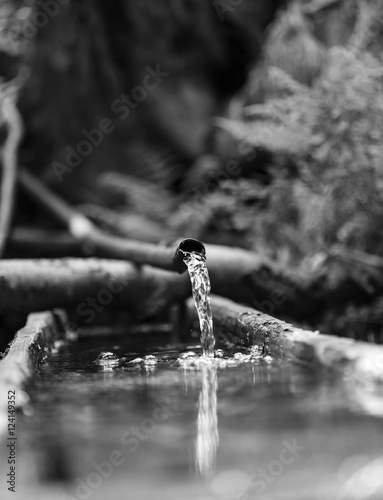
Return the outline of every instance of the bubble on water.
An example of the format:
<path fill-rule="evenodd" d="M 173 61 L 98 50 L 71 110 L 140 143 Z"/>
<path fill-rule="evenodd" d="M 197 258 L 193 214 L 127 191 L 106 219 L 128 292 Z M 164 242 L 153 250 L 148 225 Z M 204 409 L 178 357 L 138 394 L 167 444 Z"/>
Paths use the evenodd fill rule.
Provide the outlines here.
<path fill-rule="evenodd" d="M 181 367 L 185 370 L 198 370 L 200 367 L 200 365 L 197 359 L 189 359 L 191 360 L 187 360 L 180 362 Z"/>
<path fill-rule="evenodd" d="M 239 361 L 233 358 L 228 358 L 230 359 L 220 359 L 218 365 L 219 369 L 220 368 L 236 367 L 240 365 Z"/>
<path fill-rule="evenodd" d="M 227 362 L 225 360 L 221 360 L 218 364 L 218 368 L 223 369 L 227 367 Z"/>
<path fill-rule="evenodd" d="M 179 356 L 178 360 L 181 361 L 189 359 L 193 359 L 197 358 L 197 354 L 195 352 L 191 351 L 188 351 L 183 353 Z"/>
<path fill-rule="evenodd" d="M 136 365 L 140 364 L 144 362 L 144 359 L 139 357 L 135 358 L 133 360 L 129 361 L 129 364 L 133 364 Z"/>
<path fill-rule="evenodd" d="M 234 354 L 233 359 L 240 363 L 247 363 L 251 362 L 254 358 L 252 354 L 238 352 Z"/>
<path fill-rule="evenodd" d="M 113 366 L 118 364 L 119 363 L 119 359 L 114 353 L 108 352 L 101 352 L 98 356 L 95 361 L 96 364 L 104 366 Z"/>
<path fill-rule="evenodd" d="M 151 355 L 148 355 L 143 358 L 144 364 L 148 366 L 152 366 L 157 364 L 158 360 L 155 356 Z"/>
<path fill-rule="evenodd" d="M 251 358 L 251 356 L 250 354 L 246 354 L 238 352 L 234 354 L 234 359 L 239 361 L 242 362 L 249 362 Z"/>
<path fill-rule="evenodd" d="M 266 363 L 271 363 L 274 359 L 270 356 L 263 357 L 258 348 L 254 349 L 250 348 L 243 352 L 237 352 L 228 358 L 225 355 L 223 350 L 217 349 L 214 357 L 204 356 L 205 355 L 200 356 L 195 353 L 190 351 L 184 352 L 177 357 L 177 362 L 180 366 L 182 368 L 186 370 L 201 370 L 206 366 L 211 367 L 215 367 L 220 369 L 224 369 L 240 367 L 245 363 L 256 363 L 264 359 Z"/>
<path fill-rule="evenodd" d="M 251 348 L 250 351 L 250 356 L 251 360 L 258 360 L 262 358 L 262 354 L 261 353 L 258 349 L 259 348 L 255 349 Z"/>
<path fill-rule="evenodd" d="M 214 357 L 212 357 L 204 355 L 199 358 L 199 363 L 203 365 L 213 366 L 215 364 L 215 360 Z"/>

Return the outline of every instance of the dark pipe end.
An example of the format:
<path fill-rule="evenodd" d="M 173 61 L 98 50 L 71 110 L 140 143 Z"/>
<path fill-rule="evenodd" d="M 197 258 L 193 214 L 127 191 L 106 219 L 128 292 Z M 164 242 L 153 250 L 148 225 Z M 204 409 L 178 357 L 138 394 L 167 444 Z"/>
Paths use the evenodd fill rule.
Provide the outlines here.
<path fill-rule="evenodd" d="M 187 238 L 180 242 L 176 250 L 173 260 L 174 265 L 176 269 L 179 273 L 183 273 L 187 268 L 187 267 L 183 260 L 184 253 L 189 253 L 193 252 L 198 253 L 206 257 L 206 252 L 205 247 L 201 241 L 191 238 Z"/>

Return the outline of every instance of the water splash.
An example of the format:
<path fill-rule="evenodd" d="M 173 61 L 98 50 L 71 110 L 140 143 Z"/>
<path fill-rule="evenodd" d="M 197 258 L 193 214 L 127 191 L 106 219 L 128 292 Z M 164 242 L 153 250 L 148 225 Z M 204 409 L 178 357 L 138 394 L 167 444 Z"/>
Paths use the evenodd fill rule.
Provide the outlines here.
<path fill-rule="evenodd" d="M 200 253 L 192 252 L 183 252 L 183 260 L 187 266 L 192 286 L 192 292 L 196 308 L 198 313 L 201 333 L 201 343 L 204 355 L 210 357 L 214 357 L 214 351 L 215 341 L 213 329 L 212 313 L 210 303 L 210 291 L 211 289 L 209 276 L 206 263 L 206 257 Z"/>

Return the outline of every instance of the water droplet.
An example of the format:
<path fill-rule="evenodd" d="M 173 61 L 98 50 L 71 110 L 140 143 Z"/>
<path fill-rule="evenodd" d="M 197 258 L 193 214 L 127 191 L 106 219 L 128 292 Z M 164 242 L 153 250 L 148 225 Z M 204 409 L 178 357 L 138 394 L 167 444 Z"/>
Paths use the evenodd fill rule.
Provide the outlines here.
<path fill-rule="evenodd" d="M 250 354 L 239 353 L 235 353 L 234 358 L 236 360 L 240 362 L 245 363 L 250 362 L 250 361 L 255 358 Z"/>
<path fill-rule="evenodd" d="M 258 360 L 262 359 L 262 355 L 259 353 L 255 353 L 250 355 L 250 359 L 253 361 L 260 361 Z"/>
<path fill-rule="evenodd" d="M 119 363 L 119 359 L 114 353 L 108 352 L 101 352 L 96 359 L 94 363 L 105 366 L 111 366 L 116 365 Z"/>
<path fill-rule="evenodd" d="M 218 358 L 222 358 L 224 357 L 224 353 L 223 350 L 219 349 L 218 349 L 216 350 L 215 351 L 215 357 Z"/>

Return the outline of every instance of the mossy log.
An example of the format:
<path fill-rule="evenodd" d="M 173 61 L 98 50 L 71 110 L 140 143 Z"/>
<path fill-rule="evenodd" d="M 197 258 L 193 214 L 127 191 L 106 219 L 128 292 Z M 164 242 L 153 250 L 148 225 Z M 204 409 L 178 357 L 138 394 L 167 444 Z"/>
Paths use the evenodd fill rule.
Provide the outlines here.
<path fill-rule="evenodd" d="M 267 355 L 280 359 L 286 359 L 296 363 L 307 365 L 316 370 L 322 370 L 339 373 L 346 380 L 370 387 L 383 384 L 383 347 L 353 340 L 320 334 L 321 333 L 302 329 L 251 308 L 242 306 L 222 297 L 212 296 L 211 301 L 215 333 L 227 342 L 244 346 L 257 345 Z M 195 317 L 194 305 L 191 300 L 188 304 L 188 310 L 191 317 Z"/>
<path fill-rule="evenodd" d="M 242 249 L 217 245 L 206 245 L 207 261 L 213 293 L 249 305 L 266 313 L 313 324 L 320 320 L 326 311 L 338 311 L 350 304 L 368 304 L 383 292 L 383 262 L 377 258 L 373 260 L 366 255 L 354 252 L 345 254 L 340 252 L 328 256 L 322 266 L 315 270 L 304 268 L 296 270 L 286 269 L 262 255 Z M 46 234 L 40 247 L 32 232 L 27 238 L 18 232 L 17 239 L 11 237 L 12 249 L 26 254 L 31 240 L 35 240 L 33 247 L 33 255 L 42 257 L 51 254 L 47 249 L 49 245 L 49 233 Z M 178 277 L 154 272 L 159 280 L 163 275 L 164 283 L 169 281 L 181 300 L 191 295 L 187 276 Z M 61 248 L 52 241 L 52 248 L 56 256 L 81 255 L 81 246 L 73 239 L 63 234 L 58 239 L 66 243 Z M 41 264 L 36 260 L 36 267 L 33 271 L 33 276 L 37 277 L 49 263 Z M 11 262 L 3 261 L 0 265 L 0 275 Z M 16 266 L 10 266 L 8 273 L 9 277 L 16 270 Z M 87 277 L 88 260 L 84 260 L 84 272 Z M 170 258 L 169 249 L 165 247 L 166 255 Z M 141 252 L 141 257 L 145 262 L 145 255 Z M 28 270 L 34 261 L 29 261 Z M 80 260 L 76 265 L 81 267 Z M 16 303 L 21 302 L 15 297 Z"/>
<path fill-rule="evenodd" d="M 25 326 L 18 331 L 6 354 L 0 362 L 0 433 L 4 432 L 4 420 L 2 412 L 10 414 L 8 407 L 8 400 L 11 400 L 11 406 L 17 408 L 22 406 L 27 402 L 21 391 L 24 391 L 26 385 L 33 376 L 38 366 L 56 343 L 64 340 L 68 337 L 67 320 L 65 313 L 61 310 L 56 310 L 49 312 L 36 313 L 29 315 Z M 5 417 L 5 428 L 8 420 Z"/>

